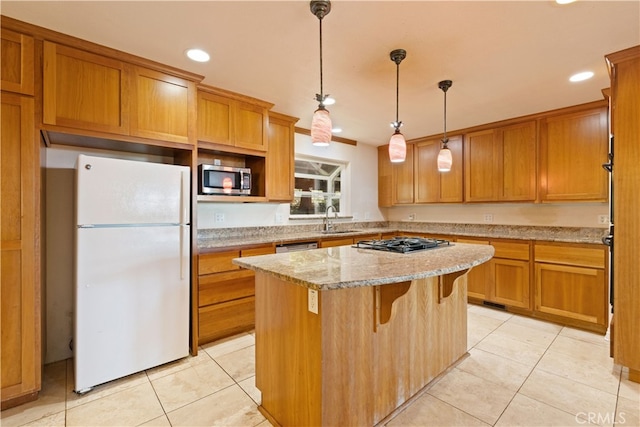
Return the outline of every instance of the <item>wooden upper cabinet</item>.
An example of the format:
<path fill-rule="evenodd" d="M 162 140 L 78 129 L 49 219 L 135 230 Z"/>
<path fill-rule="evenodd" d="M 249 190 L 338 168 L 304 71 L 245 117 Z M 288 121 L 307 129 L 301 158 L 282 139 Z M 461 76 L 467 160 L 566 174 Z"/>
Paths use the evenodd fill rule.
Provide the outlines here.
<path fill-rule="evenodd" d="M 410 204 L 414 203 L 414 144 L 407 144 L 406 157 L 404 162 L 395 163 L 391 163 L 392 175 L 392 186 L 393 204 Z"/>
<path fill-rule="evenodd" d="M 198 140 L 201 141 L 232 146 L 234 145 L 234 139 L 232 138 L 233 126 L 232 118 L 233 100 L 225 97 L 206 92 L 198 91 L 197 100 L 197 107 L 198 111 L 197 118 Z"/>
<path fill-rule="evenodd" d="M 237 102 L 235 106 L 235 118 L 234 122 L 235 136 L 235 146 L 243 148 L 266 151 L 268 146 L 268 109 L 263 106 L 251 104 L 246 102 Z"/>
<path fill-rule="evenodd" d="M 271 201 L 292 201 L 294 196 L 295 168 L 295 141 L 294 139 L 296 118 L 276 113 L 269 112 L 269 135 L 268 150 L 266 158 L 266 186 L 267 198 Z"/>
<path fill-rule="evenodd" d="M 134 136 L 181 143 L 196 144 L 196 88 L 194 82 L 157 71 L 138 66 L 133 66 L 131 74 L 131 126 L 130 133 Z"/>
<path fill-rule="evenodd" d="M 44 41 L 43 110 L 43 121 L 45 125 L 52 125 L 119 134 L 129 134 L 129 104 L 127 96 L 128 85 L 126 63 L 65 46 Z"/>
<path fill-rule="evenodd" d="M 536 200 L 537 181 L 536 166 L 537 144 L 537 123 L 533 121 L 503 127 L 497 130 L 497 135 L 501 155 L 497 158 L 502 162 L 498 169 L 500 174 L 498 199 L 505 201 L 532 201 Z"/>
<path fill-rule="evenodd" d="M 496 183 L 498 179 L 496 164 L 497 164 L 498 150 L 494 129 L 490 129 L 471 133 L 465 135 L 464 148 L 465 166 L 465 200 L 473 202 L 478 201 L 493 201 L 497 200 L 497 192 Z"/>
<path fill-rule="evenodd" d="M 452 153 L 453 161 L 451 170 L 447 172 L 439 172 L 437 166 L 437 159 L 442 143 L 440 139 L 433 139 L 415 142 L 415 181 L 415 203 L 430 203 L 463 202 L 463 144 L 462 135 L 449 138 L 448 147 Z"/>
<path fill-rule="evenodd" d="M 392 186 L 393 188 L 392 168 L 388 153 L 388 145 L 378 146 L 378 207 L 390 207 L 393 205 Z"/>
<path fill-rule="evenodd" d="M 269 110 L 273 104 L 204 85 L 199 85 L 198 97 L 197 139 L 202 142 L 218 144 L 259 151 L 267 151 L 268 143 L 268 136 Z"/>
<path fill-rule="evenodd" d="M 487 201 L 534 201 L 536 197 L 536 182 L 537 126 L 535 120 L 498 128 L 469 133 L 465 137 L 465 193 L 466 201 L 474 202 Z"/>
<path fill-rule="evenodd" d="M 2 28 L 1 33 L 1 43 L 2 61 L 0 61 L 0 86 L 3 91 L 9 91 L 27 95 L 34 95 L 34 41 L 33 37 Z"/>
<path fill-rule="evenodd" d="M 607 107 L 603 107 L 548 117 L 541 122 L 540 155 L 540 200 L 544 202 L 563 201 L 608 201 L 608 175 L 601 165 L 607 162 L 608 140 Z"/>

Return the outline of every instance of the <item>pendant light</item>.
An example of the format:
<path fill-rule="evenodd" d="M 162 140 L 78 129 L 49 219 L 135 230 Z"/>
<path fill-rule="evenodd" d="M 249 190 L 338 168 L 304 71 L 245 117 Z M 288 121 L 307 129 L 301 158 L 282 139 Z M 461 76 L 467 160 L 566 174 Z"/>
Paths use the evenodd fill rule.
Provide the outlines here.
<path fill-rule="evenodd" d="M 447 91 L 452 85 L 452 80 L 444 80 L 439 82 L 438 86 L 444 93 L 444 132 L 442 141 L 443 145 L 438 155 L 437 160 L 438 172 L 450 172 L 452 165 L 452 154 L 450 150 L 447 145 L 448 141 L 446 130 L 446 95 Z"/>
<path fill-rule="evenodd" d="M 328 109 L 326 110 L 324 102 L 329 95 L 323 93 L 322 41 L 322 20 L 331 11 L 331 4 L 329 0 L 315 0 L 310 2 L 310 10 L 319 20 L 320 59 L 320 93 L 316 95 L 316 99 L 319 103 L 318 109 L 314 113 L 311 125 L 311 134 L 312 144 L 316 146 L 328 146 L 331 140 L 332 124 Z"/>
<path fill-rule="evenodd" d="M 396 121 L 390 124 L 395 128 L 395 132 L 391 137 L 389 144 L 389 157 L 391 162 L 404 162 L 406 157 L 406 142 L 404 137 L 400 130 L 402 123 L 398 118 L 399 104 L 399 66 L 402 60 L 406 58 L 406 51 L 402 49 L 397 49 L 390 52 L 390 58 L 396 65 L 397 70 L 396 87 Z"/>

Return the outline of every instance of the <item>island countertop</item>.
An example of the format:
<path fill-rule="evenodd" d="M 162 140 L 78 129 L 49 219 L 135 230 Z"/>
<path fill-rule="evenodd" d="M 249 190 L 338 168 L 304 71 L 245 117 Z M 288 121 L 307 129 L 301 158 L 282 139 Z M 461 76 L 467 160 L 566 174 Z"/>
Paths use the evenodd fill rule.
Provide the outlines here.
<path fill-rule="evenodd" d="M 467 269 L 487 261 L 494 255 L 494 248 L 490 245 L 482 245 L 457 243 L 451 245 L 409 253 L 397 253 L 344 246 L 324 248 L 305 251 L 236 258 L 232 262 L 242 267 L 256 271 L 270 274 L 298 285 L 317 290 L 330 290 L 389 284 L 442 275 Z"/>

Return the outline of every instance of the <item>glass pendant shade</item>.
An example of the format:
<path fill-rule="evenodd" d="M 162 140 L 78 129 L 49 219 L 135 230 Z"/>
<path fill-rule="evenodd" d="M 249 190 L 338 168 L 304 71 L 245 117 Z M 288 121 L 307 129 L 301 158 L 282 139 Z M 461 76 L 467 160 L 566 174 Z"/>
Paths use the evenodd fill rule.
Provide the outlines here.
<path fill-rule="evenodd" d="M 311 134 L 312 144 L 316 146 L 328 146 L 331 140 L 332 125 L 329 111 L 323 108 L 319 108 L 314 113 L 311 125 Z"/>
<path fill-rule="evenodd" d="M 397 130 L 392 136 L 390 140 L 389 147 L 389 157 L 391 162 L 404 162 L 406 157 L 406 142 L 404 136 Z"/>
<path fill-rule="evenodd" d="M 444 147 L 438 153 L 437 161 L 438 171 L 441 172 L 450 172 L 452 165 L 452 153 L 448 148 Z"/>

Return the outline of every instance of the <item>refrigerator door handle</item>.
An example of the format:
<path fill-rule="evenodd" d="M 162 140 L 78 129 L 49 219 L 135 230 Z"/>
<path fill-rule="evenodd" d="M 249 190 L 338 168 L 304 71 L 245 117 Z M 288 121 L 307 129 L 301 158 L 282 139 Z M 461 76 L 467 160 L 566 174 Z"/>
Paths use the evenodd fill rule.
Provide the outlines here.
<path fill-rule="evenodd" d="M 189 270 L 189 241 L 190 243 L 189 235 L 189 231 L 190 227 L 185 225 L 180 226 L 181 231 L 180 236 L 180 279 L 183 280 L 185 279 L 185 272 Z"/>
<path fill-rule="evenodd" d="M 180 215 L 181 215 L 180 222 L 183 224 L 189 224 L 190 222 L 189 214 L 190 206 L 190 174 L 190 170 L 186 170 L 181 172 L 181 192 Z"/>

